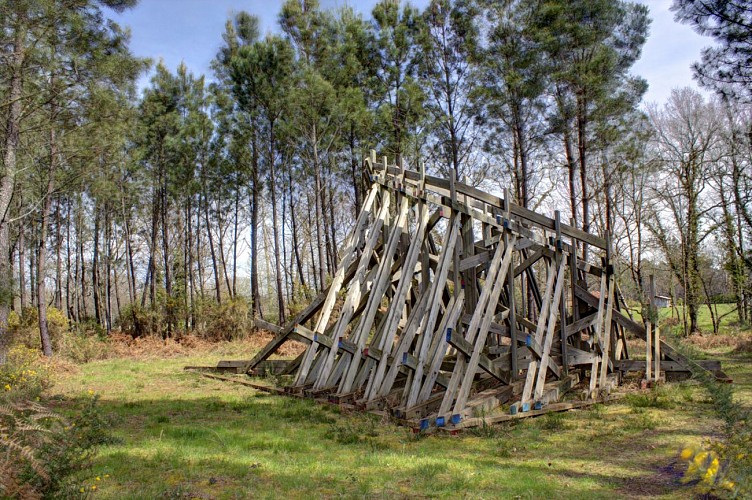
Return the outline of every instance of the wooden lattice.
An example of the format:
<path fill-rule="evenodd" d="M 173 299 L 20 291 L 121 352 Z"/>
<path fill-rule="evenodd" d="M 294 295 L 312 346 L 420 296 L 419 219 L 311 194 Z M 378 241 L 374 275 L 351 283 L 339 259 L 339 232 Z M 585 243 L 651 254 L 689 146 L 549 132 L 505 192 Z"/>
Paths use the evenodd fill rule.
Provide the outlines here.
<path fill-rule="evenodd" d="M 307 343 L 306 352 L 277 371 L 294 375 L 294 383 L 285 391 L 369 409 L 390 410 L 396 417 L 426 426 L 462 426 L 502 404 L 510 404 L 511 414 L 540 411 L 578 384 L 583 388 L 578 394 L 585 400 L 606 397 L 618 380 L 619 370 L 634 368 L 627 356 L 626 330 L 645 339 L 645 329 L 623 313 L 613 271 L 609 241 L 562 223 L 558 212 L 550 218 L 456 181 L 388 165 L 373 153 L 363 167 L 370 187 L 353 230 L 344 243 L 340 264 L 328 288 L 284 328 L 260 322 L 278 335 L 241 370 L 251 374 L 287 339 Z M 660 357 L 685 369 L 687 360 L 661 341 Z M 585 245 L 597 266 L 580 258 Z"/>

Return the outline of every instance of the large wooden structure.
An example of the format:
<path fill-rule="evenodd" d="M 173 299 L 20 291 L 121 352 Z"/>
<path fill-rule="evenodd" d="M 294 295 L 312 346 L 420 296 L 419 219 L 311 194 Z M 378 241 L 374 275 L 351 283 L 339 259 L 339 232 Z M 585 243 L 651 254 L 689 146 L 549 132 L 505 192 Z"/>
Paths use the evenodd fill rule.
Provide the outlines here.
<path fill-rule="evenodd" d="M 626 331 L 645 338 L 645 329 L 623 313 L 613 271 L 609 239 L 594 236 L 562 222 L 558 213 L 550 218 L 464 184 L 387 164 L 373 155 L 365 161 L 364 174 L 370 185 L 360 214 L 341 252 L 340 265 L 328 288 L 285 327 L 261 323 L 276 332 L 275 338 L 251 360 L 243 363 L 242 372 L 253 373 L 287 339 L 307 343 L 305 353 L 277 370 L 295 377 L 285 391 L 369 409 L 390 410 L 396 417 L 426 425 L 458 426 L 502 404 L 510 404 L 511 413 L 537 412 L 577 385 L 583 400 L 604 397 L 618 380 L 619 370 L 629 366 Z M 688 361 L 664 343 L 659 352 L 667 362 L 686 367 Z M 590 255 L 590 262 L 580 258 L 585 247 Z"/>

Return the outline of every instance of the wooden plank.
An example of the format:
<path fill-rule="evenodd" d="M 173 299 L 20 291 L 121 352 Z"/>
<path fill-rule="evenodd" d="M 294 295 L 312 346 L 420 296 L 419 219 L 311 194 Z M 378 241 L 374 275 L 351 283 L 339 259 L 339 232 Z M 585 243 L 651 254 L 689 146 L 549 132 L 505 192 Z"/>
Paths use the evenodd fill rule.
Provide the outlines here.
<path fill-rule="evenodd" d="M 419 402 L 429 399 L 435 383 L 439 375 L 440 369 L 446 353 L 447 345 L 447 332 L 454 332 L 459 315 L 462 312 L 464 304 L 464 292 L 463 290 L 451 308 L 447 312 L 441 326 L 435 334 L 433 342 L 435 342 L 437 346 L 431 346 L 428 352 L 430 363 L 427 369 L 427 374 L 421 385 L 415 384 L 419 389 L 417 396 L 408 395 L 408 407 L 413 406 Z M 448 384 L 443 387 L 448 387 Z M 411 391 L 414 390 L 411 386 Z"/>
<path fill-rule="evenodd" d="M 571 336 L 580 332 L 594 325 L 597 321 L 598 316 L 596 312 L 590 315 L 580 319 L 567 326 L 567 335 Z"/>
<path fill-rule="evenodd" d="M 435 328 L 439 310 L 439 305 L 443 302 L 441 298 L 446 284 L 450 261 L 456 258 L 456 246 L 461 226 L 461 220 L 459 216 L 453 215 L 446 240 L 441 255 L 438 273 L 430 289 L 430 310 L 425 322 L 421 325 L 420 334 L 420 339 L 417 351 L 421 364 L 414 374 L 407 395 L 406 406 L 410 407 L 416 403 L 423 381 L 424 375 L 422 365 L 426 362 L 431 363 L 428 358 L 430 348 L 436 335 L 443 335 L 442 331 L 437 332 Z M 465 297 L 464 290 L 458 289 L 448 306 L 445 318 L 449 316 L 449 311 L 455 308 L 455 304 L 459 301 L 464 304 Z"/>
<path fill-rule="evenodd" d="M 390 266 L 395 254 L 401 236 L 406 230 L 408 212 L 401 212 L 395 225 L 390 233 L 378 273 L 369 296 L 365 311 L 351 337 L 361 350 L 365 347 L 381 301 L 389 286 L 389 278 L 395 269 Z M 361 356 L 353 356 L 341 380 L 338 392 L 343 393 L 351 392 L 361 365 Z M 401 258 L 395 265 L 401 265 Z"/>
<path fill-rule="evenodd" d="M 471 344 L 461 335 L 455 331 L 446 331 L 447 342 L 454 347 L 461 353 L 468 358 L 471 357 L 474 351 L 474 346 Z M 494 365 L 494 363 L 486 356 L 482 354 L 478 354 L 478 366 L 495 378 L 503 382 L 508 383 L 509 379 L 508 375 Z"/>
<path fill-rule="evenodd" d="M 559 312 L 558 309 L 562 294 L 564 281 L 566 260 L 561 259 L 558 272 L 552 304 L 549 309 L 548 326 L 539 368 L 538 373 L 537 381 L 534 392 L 536 399 L 541 397 L 550 361 L 550 354 L 554 336 L 556 321 L 556 317 Z M 565 318 L 561 318 L 562 324 Z"/>
<path fill-rule="evenodd" d="M 594 333 L 591 339 L 591 351 L 595 352 L 596 347 L 600 342 L 601 331 L 603 327 L 604 308 L 606 289 L 607 289 L 606 276 L 604 273 L 601 277 L 600 286 L 600 293 L 597 305 L 597 319 Z M 603 358 L 605 354 L 601 351 L 600 361 L 596 355 L 593 359 L 593 362 L 591 366 L 591 377 L 589 387 L 589 392 L 591 396 L 593 395 L 595 390 L 598 379 L 598 363 L 604 361 Z"/>
<path fill-rule="evenodd" d="M 248 362 L 242 370 L 248 372 L 261 362 L 265 360 L 271 355 L 285 342 L 290 339 L 290 334 L 297 324 L 301 324 L 307 321 L 317 313 L 324 303 L 332 286 L 319 293 L 308 306 L 291 320 L 287 324 L 281 332 L 277 335 Z M 353 262 L 346 271 L 344 281 L 348 282 L 354 274 L 357 267 L 357 263 Z"/>
<path fill-rule="evenodd" d="M 355 231 L 348 237 L 340 266 L 337 270 L 330 286 L 315 327 L 314 332 L 323 333 L 327 326 L 338 295 L 345 282 L 345 270 L 350 266 L 354 259 L 361 230 L 369 220 L 371 206 L 376 198 L 376 191 L 374 187 L 369 195 L 366 203 L 358 218 Z M 312 342 L 309 346 L 303 359 L 296 378 L 296 385 L 301 385 L 305 383 L 308 377 L 311 366 L 318 351 L 318 342 Z M 382 207 L 388 207 L 390 197 L 388 194 L 382 197 Z"/>
<path fill-rule="evenodd" d="M 644 372 L 646 367 L 644 360 L 626 359 L 614 361 L 614 369 L 626 372 Z M 690 372 L 690 370 L 685 364 L 671 360 L 662 360 L 662 368 L 664 372 Z M 718 371 L 722 369 L 721 361 L 717 360 L 697 360 L 696 363 L 701 367 L 706 370 L 714 372 Z"/>
<path fill-rule="evenodd" d="M 335 344 L 341 339 L 355 312 L 356 307 L 360 303 L 367 280 L 370 257 L 376 246 L 378 239 L 382 234 L 382 228 L 388 216 L 389 203 L 384 202 L 373 224 L 369 227 L 367 240 L 358 263 L 358 267 L 348 289 L 344 303 L 341 309 L 332 334 L 332 339 Z M 331 348 L 325 355 L 323 364 L 314 383 L 314 390 L 322 389 L 328 382 L 338 351 Z M 400 207 L 400 211 L 408 212 L 407 200 L 405 197 Z"/>
<path fill-rule="evenodd" d="M 495 280 L 496 275 L 502 263 L 503 258 L 506 249 L 502 245 L 498 245 L 494 253 L 494 256 L 488 269 L 485 282 L 478 302 L 469 326 L 466 331 L 465 339 L 469 344 L 473 344 L 477 333 L 482 313 L 485 308 L 491 293 Z M 459 356 L 451 377 L 449 386 L 446 391 L 445 396 L 440 409 L 440 414 L 445 414 L 450 410 L 461 381 L 464 375 L 466 366 L 466 357 Z"/>
<path fill-rule="evenodd" d="M 256 328 L 263 329 L 271 332 L 277 335 L 281 334 L 284 330 L 284 328 L 272 323 L 264 321 L 263 319 L 258 318 L 253 321 Z"/>
<path fill-rule="evenodd" d="M 397 326 L 402 313 L 411 284 L 413 272 L 404 272 L 390 305 L 382 337 L 376 347 L 383 351 L 391 348 L 391 344 L 397 332 Z M 425 231 L 429 216 L 427 208 L 424 203 L 419 203 L 419 221 L 416 233 L 412 238 L 402 270 L 414 271 L 425 236 Z M 369 382 L 370 388 L 367 392 L 367 399 L 371 399 L 377 396 L 378 389 L 386 372 L 386 358 L 382 358 L 379 362 L 373 375 Z"/>
<path fill-rule="evenodd" d="M 449 426 L 444 429 L 448 431 L 476 427 L 482 425 L 491 425 L 520 419 L 540 416 L 548 413 L 565 411 L 582 408 L 595 404 L 612 402 L 620 399 L 625 395 L 619 394 L 613 394 L 606 397 L 582 401 L 577 401 L 557 403 L 548 405 L 539 410 L 534 410 L 512 414 L 485 417 L 468 419 L 462 421 L 458 424 L 453 426 Z"/>
<path fill-rule="evenodd" d="M 615 292 L 614 288 L 615 278 L 612 274 L 607 277 L 609 282 L 607 299 L 605 325 L 602 354 L 600 378 L 600 386 L 604 387 L 606 384 L 607 371 L 609 363 L 611 335 L 613 327 L 612 320 L 614 297 Z"/>
<path fill-rule="evenodd" d="M 536 327 L 534 340 L 539 345 L 543 339 L 549 309 L 551 305 L 551 298 L 557 273 L 556 274 L 555 262 L 549 261 L 547 272 L 546 290 L 542 300 L 539 314 L 538 323 Z M 521 400 L 523 404 L 528 403 L 531 399 L 535 381 L 535 376 L 538 365 L 537 361 L 533 361 L 528 366 L 526 377 Z"/>

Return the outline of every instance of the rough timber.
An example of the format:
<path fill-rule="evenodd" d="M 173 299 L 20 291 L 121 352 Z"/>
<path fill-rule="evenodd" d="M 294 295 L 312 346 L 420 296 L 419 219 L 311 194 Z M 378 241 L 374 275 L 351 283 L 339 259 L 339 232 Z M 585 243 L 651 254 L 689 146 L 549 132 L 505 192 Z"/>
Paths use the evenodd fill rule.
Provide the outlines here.
<path fill-rule="evenodd" d="M 283 342 L 294 340 L 308 344 L 305 353 L 276 371 L 295 375 L 286 393 L 313 397 L 370 410 L 385 410 L 400 419 L 426 425 L 465 427 L 500 405 L 509 404 L 512 415 L 555 409 L 561 395 L 581 383 L 583 400 L 604 400 L 625 369 L 645 367 L 628 360 L 626 331 L 646 339 L 645 329 L 622 313 L 613 271 L 609 238 L 601 238 L 562 223 L 557 211 L 553 219 L 456 181 L 392 166 L 372 153 L 363 170 L 370 187 L 361 212 L 343 247 L 340 265 L 329 287 L 285 327 L 262 324 L 276 333 L 275 338 L 250 361 L 237 364 L 239 372 L 256 373 Z M 688 360 L 665 344 L 659 351 L 666 365 L 689 369 Z M 587 246 L 599 265 L 582 260 L 577 250 Z"/>

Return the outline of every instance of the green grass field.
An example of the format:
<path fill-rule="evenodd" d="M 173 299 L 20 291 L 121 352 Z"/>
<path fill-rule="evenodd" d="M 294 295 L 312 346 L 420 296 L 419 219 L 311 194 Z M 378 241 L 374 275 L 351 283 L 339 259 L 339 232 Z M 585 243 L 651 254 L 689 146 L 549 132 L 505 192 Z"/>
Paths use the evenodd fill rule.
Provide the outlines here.
<path fill-rule="evenodd" d="M 117 359 L 87 363 L 59 376 L 53 395 L 53 405 L 65 412 L 74 412 L 93 391 L 99 395 L 103 410 L 114 417 L 112 432 L 118 442 L 99 450 L 87 488 L 100 498 L 149 498 L 346 497 L 601 498 L 654 496 L 685 499 L 692 491 L 679 483 L 683 469 L 677 453 L 685 446 L 699 446 L 719 428 L 709 398 L 695 381 L 660 386 L 652 397 L 632 396 L 619 403 L 522 421 L 512 426 L 484 428 L 458 436 L 439 435 L 421 436 L 372 416 L 340 413 L 339 408 L 258 392 L 248 387 L 209 379 L 182 370 L 183 365 L 207 365 L 227 356 L 214 354 L 163 359 Z M 747 401 L 752 393 L 749 359 L 718 350 L 730 375 L 739 381 L 738 394 Z"/>

